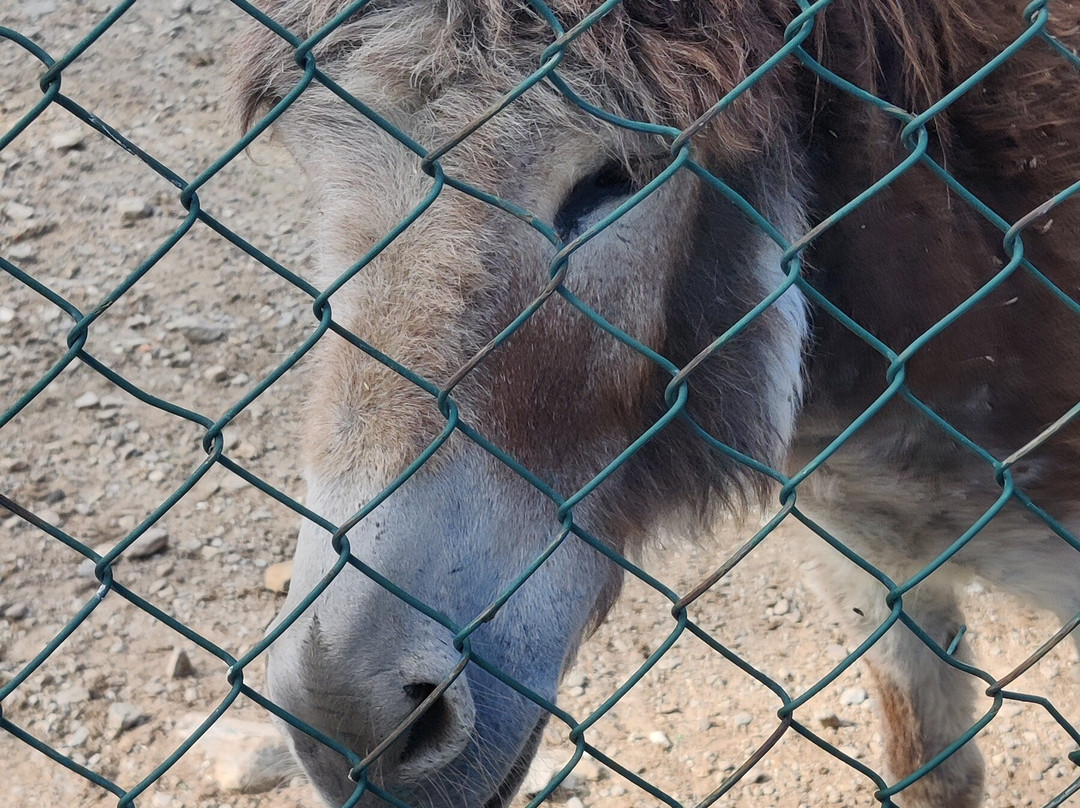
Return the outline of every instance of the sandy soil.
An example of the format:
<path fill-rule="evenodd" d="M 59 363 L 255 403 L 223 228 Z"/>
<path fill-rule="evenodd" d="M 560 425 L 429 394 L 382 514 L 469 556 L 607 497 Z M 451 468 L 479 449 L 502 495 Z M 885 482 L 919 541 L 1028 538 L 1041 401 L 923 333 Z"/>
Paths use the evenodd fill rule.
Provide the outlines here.
<path fill-rule="evenodd" d="M 302 343 L 313 327 L 308 298 L 203 226 L 197 226 L 94 324 L 85 349 L 144 390 L 216 420 Z M 3 702 L 3 717 L 74 760 L 131 789 L 184 739 L 176 728 L 191 713 L 206 715 L 228 695 L 227 664 L 111 593 L 59 649 Z M 55 105 L 0 155 L 0 254 L 86 312 L 178 229 L 186 215 L 174 187 Z M 76 362 L 0 432 L 0 491 L 92 548 L 109 548 L 167 498 L 203 460 L 201 427 L 147 405 Z M 64 73 L 63 91 L 188 179 L 226 151 L 234 136 L 223 107 L 224 53 L 241 13 L 217 0 L 142 0 Z M 219 468 L 160 520 L 167 546 L 145 558 L 120 561 L 116 580 L 235 656 L 247 653 L 279 606 L 280 596 L 263 588 L 264 568 L 288 557 L 297 520 L 291 511 Z M 776 697 L 688 634 L 589 732 L 589 741 L 687 806 L 708 795 L 776 728 Z M 818 602 L 797 551 L 804 535 L 782 530 L 695 605 L 694 616 L 723 642 L 796 694 L 823 676 L 860 638 L 846 638 Z M 94 596 L 96 580 L 82 557 L 16 516 L 0 511 L 0 686 L 14 678 Z M 203 208 L 283 264 L 306 274 L 310 252 L 302 183 L 284 153 L 262 141 L 207 184 L 200 195 Z M 988 762 L 988 806 L 1042 806 L 1074 779 L 1070 740 L 1039 706 L 1007 704 L 980 739 Z M 565 709 L 582 718 L 606 699 L 672 631 L 669 603 L 636 581 L 584 651 L 561 696 Z M 791 733 L 718 806 L 876 805 L 865 777 Z M 10 406 L 64 355 L 72 322 L 54 304 L 0 271 L 0 411 Z M 303 372 L 290 372 L 244 411 L 226 432 L 226 448 L 236 461 L 300 501 L 305 496 L 296 463 Z M 117 798 L 0 730 L 0 804 L 20 808 L 115 806 Z M 229 792 L 214 778 L 212 754 L 189 752 L 137 801 L 153 808 L 279 808 L 317 804 L 301 777 L 260 795 Z M 1053 620 L 999 594 L 970 589 L 968 635 L 980 660 L 995 676 L 1008 672 L 1057 630 Z M 798 714 L 825 739 L 872 767 L 882 760 L 874 697 L 856 664 Z M 58 57 L 74 45 L 111 7 L 105 0 L 19 0 L 0 7 L 0 25 L 12 26 Z M 601 766 L 585 760 L 551 802 L 571 808 L 653 806 L 657 800 Z M 6 130 L 40 98 L 37 61 L 11 42 L 0 42 L 0 132 Z M 697 548 L 671 547 L 645 561 L 675 591 L 686 592 L 724 559 L 740 538 L 726 535 Z M 1080 719 L 1070 646 L 1056 649 L 1015 684 L 1016 689 L 1047 696 L 1071 720 Z M 538 771 L 554 771 L 572 754 L 563 726 L 550 728 Z M 178 646 L 189 655 L 195 674 L 173 677 L 169 657 Z M 264 711 L 240 698 L 228 715 L 265 722 Z M 259 687 L 261 664 L 247 670 L 247 681 Z"/>

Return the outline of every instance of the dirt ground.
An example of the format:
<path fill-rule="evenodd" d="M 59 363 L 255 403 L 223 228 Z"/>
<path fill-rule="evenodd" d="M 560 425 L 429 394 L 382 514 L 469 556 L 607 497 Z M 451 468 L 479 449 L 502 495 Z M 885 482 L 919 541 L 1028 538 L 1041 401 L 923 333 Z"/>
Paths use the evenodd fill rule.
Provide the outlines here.
<path fill-rule="evenodd" d="M 94 323 L 85 347 L 95 358 L 144 390 L 216 420 L 294 351 L 313 330 L 309 298 L 199 224 Z M 180 745 L 185 716 L 209 714 L 230 692 L 225 662 L 111 593 L 52 655 L 2 703 L 4 719 L 126 789 L 135 785 Z M 91 309 L 172 234 L 186 217 L 176 188 L 54 104 L 0 155 L 0 254 L 84 311 Z M 0 491 L 91 548 L 109 548 L 163 502 L 204 459 L 201 426 L 149 406 L 75 362 L 0 432 Z M 235 135 L 224 111 L 225 51 L 242 15 L 224 0 L 141 0 L 63 73 L 63 92 L 189 180 L 227 149 Z M 287 508 L 218 467 L 158 522 L 160 549 L 116 565 L 117 581 L 239 658 L 255 644 L 282 600 L 263 586 L 264 568 L 289 557 L 297 518 Z M 687 806 L 713 791 L 777 727 L 777 697 L 687 633 L 588 735 L 589 741 Z M 693 613 L 717 638 L 796 694 L 818 680 L 862 638 L 846 638 L 817 600 L 797 549 L 806 536 L 781 530 L 702 598 Z M 0 507 L 0 688 L 18 674 L 96 594 L 92 563 Z M 306 275 L 310 254 L 303 184 L 285 154 L 264 138 L 199 192 L 202 207 L 280 263 Z M 1070 739 L 1039 705 L 1008 703 L 982 734 L 991 808 L 1044 805 L 1076 778 Z M 632 581 L 618 606 L 583 650 L 560 701 L 574 716 L 586 716 L 625 681 L 674 628 L 667 602 L 646 585 Z M 791 732 L 717 805 L 760 806 L 876 805 L 868 779 Z M 0 412 L 13 404 L 66 353 L 71 317 L 9 274 L 0 271 Z M 303 370 L 288 373 L 242 412 L 226 433 L 228 455 L 298 501 L 305 496 L 296 461 Z M 227 791 L 214 776 L 212 756 L 195 747 L 140 797 L 136 804 L 156 808 L 313 808 L 317 800 L 299 775 L 262 794 Z M 0 729 L 0 805 L 18 808 L 115 806 L 117 798 Z M 999 677 L 1018 664 L 1058 629 L 1054 621 L 1005 596 L 973 586 L 968 592 L 968 636 L 982 665 Z M 876 769 L 882 758 L 874 695 L 856 664 L 798 713 L 800 720 L 844 752 Z M 0 4 L 0 25 L 12 27 L 58 57 L 74 45 L 112 8 L 105 0 L 17 0 Z M 587 759 L 551 800 L 556 805 L 625 808 L 657 805 L 659 800 Z M 0 40 L 0 132 L 6 131 L 40 99 L 38 62 L 18 45 Z M 675 591 L 686 592 L 725 558 L 741 538 L 728 534 L 695 548 L 669 547 L 644 563 Z M 1071 644 L 1057 648 L 1013 685 L 1013 689 L 1045 696 L 1071 721 L 1080 720 Z M 573 752 L 562 727 L 550 727 L 537 773 L 555 771 Z M 241 697 L 227 715 L 266 723 L 266 713 Z M 194 674 L 176 677 L 170 657 L 178 646 L 189 656 Z M 258 689 L 263 667 L 255 661 L 244 675 Z"/>

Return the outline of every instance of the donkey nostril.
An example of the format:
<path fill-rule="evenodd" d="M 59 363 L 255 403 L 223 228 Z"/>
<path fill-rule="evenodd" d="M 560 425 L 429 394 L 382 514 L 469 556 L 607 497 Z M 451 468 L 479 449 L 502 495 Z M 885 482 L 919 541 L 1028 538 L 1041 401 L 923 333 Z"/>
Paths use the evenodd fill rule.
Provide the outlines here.
<path fill-rule="evenodd" d="M 406 763 L 421 757 L 428 753 L 444 754 L 446 746 L 453 741 L 452 736 L 453 718 L 450 707 L 441 695 L 425 711 L 410 728 L 400 755 L 400 763 Z M 404 693 L 418 705 L 426 699 L 436 689 L 436 685 L 428 683 L 410 683 L 403 687 Z"/>

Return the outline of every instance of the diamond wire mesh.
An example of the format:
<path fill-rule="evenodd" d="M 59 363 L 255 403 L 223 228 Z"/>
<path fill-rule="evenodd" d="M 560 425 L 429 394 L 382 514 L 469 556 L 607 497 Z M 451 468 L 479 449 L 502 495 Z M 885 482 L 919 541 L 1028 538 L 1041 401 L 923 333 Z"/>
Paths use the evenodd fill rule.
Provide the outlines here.
<path fill-rule="evenodd" d="M 532 74 L 445 144 L 419 144 L 321 71 L 315 46 L 369 1 L 355 1 L 307 39 L 301 39 L 245 0 L 230 2 L 290 44 L 303 74 L 292 90 L 231 147 L 189 180 L 63 92 L 64 73 L 136 4 L 131 0 L 116 5 L 72 48 L 56 58 L 20 31 L 0 26 L 0 37 L 40 62 L 40 100 L 0 136 L 0 152 L 21 137 L 46 110 L 59 107 L 99 133 L 177 189 L 184 220 L 139 266 L 90 308 L 79 308 L 13 259 L 0 256 L 0 269 L 67 316 L 66 352 L 0 415 L 0 429 L 5 429 L 68 368 L 79 362 L 144 404 L 200 427 L 204 461 L 108 552 L 99 552 L 0 491 L 0 506 L 91 562 L 98 589 L 52 639 L 0 688 L 0 729 L 115 796 L 119 806 L 134 805 L 242 695 L 347 757 L 357 786 L 348 806 L 370 791 L 394 806 L 406 804 L 367 779 L 367 768 L 392 739 L 361 760 L 355 753 L 279 708 L 246 682 L 245 672 L 348 564 L 452 632 L 461 662 L 429 700 L 435 698 L 472 662 L 563 721 L 576 752 L 529 805 L 543 804 L 586 752 L 665 805 L 680 806 L 681 802 L 587 741 L 584 734 L 653 668 L 683 634 L 688 632 L 771 691 L 778 701 L 776 730 L 698 806 L 708 806 L 728 793 L 788 732 L 797 733 L 871 781 L 882 804 L 933 769 L 992 721 L 1006 700 L 1039 704 L 1078 746 L 1080 733 L 1045 697 L 1008 690 L 1011 683 L 1055 647 L 1080 621 L 1079 614 L 1006 677 L 998 678 L 952 657 L 959 638 L 947 649 L 938 645 L 903 611 L 903 597 L 961 549 L 1009 502 L 1018 502 L 1077 550 L 1080 543 L 1014 485 L 1011 466 L 1080 413 L 1080 402 L 1029 444 L 1001 462 L 953 427 L 905 387 L 906 365 L 917 352 L 1016 272 L 1028 272 L 1078 316 L 1080 306 L 1024 257 L 1023 230 L 1080 191 L 1080 179 L 1013 223 L 1004 221 L 928 154 L 928 125 L 1033 39 L 1044 40 L 1077 69 L 1080 59 L 1047 32 L 1048 2 L 1036 0 L 1024 12 L 1026 31 L 960 85 L 921 113 L 898 109 L 826 69 L 801 47 L 832 0 L 798 1 L 782 48 L 685 130 L 622 118 L 585 102 L 562 78 L 557 69 L 572 43 L 622 0 L 608 0 L 568 30 L 541 0 L 529 0 L 551 29 L 551 40 Z M 326 289 L 316 288 L 203 209 L 199 192 L 257 139 L 313 83 L 321 84 L 416 155 L 433 182 L 429 193 L 404 220 Z M 157 263 L 198 225 L 207 227 L 311 299 L 314 329 L 301 345 L 216 418 L 147 392 L 86 349 L 95 322 L 135 287 Z M 680 368 L 600 316 L 562 284 L 575 252 L 680 171 L 691 171 L 734 204 L 783 250 L 784 282 L 690 362 Z M 554 245 L 549 282 L 527 307 L 443 386 L 424 378 L 349 332 L 333 316 L 334 294 L 417 220 L 448 186 L 514 215 Z M 665 414 L 581 490 L 563 497 L 461 419 L 453 395 L 456 386 L 556 294 L 609 334 L 669 374 Z M 122 598 L 224 663 L 230 692 L 176 750 L 134 785 L 126 788 L 58 750 L 5 715 L 3 705 L 109 597 Z M 346 522 L 336 526 L 232 459 L 224 450 L 224 429 L 295 365 L 330 330 L 429 394 L 446 420 L 444 430 L 396 480 Z M 226 469 L 331 534 L 338 563 L 290 614 L 244 654 L 235 656 L 116 579 L 114 564 L 215 466 Z M 466 625 L 458 625 L 351 555 L 347 533 L 416 472 L 456 431 L 468 436 L 556 503 L 562 528 L 550 544 L 487 609 Z M 790 478 L 719 442 L 684 412 L 689 375 L 792 287 L 864 340 L 889 362 L 887 390 L 815 458 Z M 772 69 L 791 59 L 841 91 L 899 121 L 908 156 L 871 186 L 797 239 L 790 240 L 729 185 L 695 161 L 691 148 L 695 136 Z M 801 255 L 813 241 L 917 165 L 930 169 L 954 196 L 1001 231 L 1009 261 L 991 280 L 898 354 L 819 293 L 802 275 Z M 797 488 L 890 400 L 905 399 L 929 421 L 992 468 L 1002 489 L 995 504 L 931 564 L 903 582 L 892 580 L 798 510 Z M 570 535 L 582 539 L 671 602 L 671 628 L 666 640 L 591 714 L 580 720 L 521 684 L 470 650 L 470 639 Z M 779 508 L 769 521 L 715 572 L 686 594 L 675 592 L 574 523 L 574 508 L 676 417 L 688 420 L 700 440 L 779 483 Z M 720 642 L 690 617 L 689 606 L 730 572 L 786 518 L 797 519 L 887 588 L 890 617 L 814 685 L 795 695 Z M 554 86 L 569 103 L 610 124 L 668 138 L 671 160 L 667 168 L 610 214 L 565 245 L 551 227 L 519 207 L 445 173 L 439 159 L 540 82 Z M 891 787 L 873 770 L 794 718 L 795 711 L 831 684 L 896 622 L 902 622 L 945 662 L 985 681 L 994 704 L 944 751 Z M 1058 806 L 1080 789 L 1080 777 L 1045 805 Z M 398 727 L 393 736 L 406 732 L 415 715 Z"/>

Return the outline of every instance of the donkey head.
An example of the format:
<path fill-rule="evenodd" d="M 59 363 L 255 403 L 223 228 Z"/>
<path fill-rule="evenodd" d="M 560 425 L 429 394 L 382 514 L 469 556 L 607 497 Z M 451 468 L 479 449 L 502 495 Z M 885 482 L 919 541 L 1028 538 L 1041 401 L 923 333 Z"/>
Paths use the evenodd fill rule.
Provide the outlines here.
<path fill-rule="evenodd" d="M 282 614 L 291 614 L 347 551 L 350 562 L 270 647 L 269 694 L 277 704 L 365 760 L 353 777 L 417 806 L 506 805 L 533 755 L 560 677 L 586 631 L 602 617 L 619 588 L 619 568 L 599 548 L 630 550 L 661 521 L 706 516 L 714 502 L 736 506 L 760 497 L 765 482 L 694 434 L 701 429 L 738 452 L 776 464 L 789 440 L 801 392 L 801 351 L 805 328 L 801 299 L 790 290 L 673 386 L 672 376 L 784 282 L 782 250 L 701 175 L 714 169 L 783 230 L 797 228 L 803 210 L 776 76 L 769 78 L 688 146 L 671 150 L 673 137 L 619 127 L 590 114 L 549 81 L 540 81 L 464 138 L 459 134 L 542 64 L 554 34 L 546 21 L 523 4 L 375 2 L 346 21 L 314 48 L 319 67 L 382 122 L 315 81 L 283 112 L 274 129 L 312 181 L 323 287 L 349 276 L 329 298 L 334 320 L 355 338 L 329 334 L 317 345 L 304 433 L 310 509 L 348 532 L 336 536 L 308 521 L 300 531 L 292 590 Z M 686 126 L 778 46 L 784 26 L 766 21 L 764 10 L 709 5 L 716 19 L 703 27 L 697 3 L 664 5 L 630 1 L 616 8 L 567 48 L 556 71 L 563 89 L 622 118 Z M 286 96 L 303 75 L 285 41 L 261 27 L 239 43 L 238 80 L 248 119 Z M 357 790 L 343 755 L 292 726 L 294 750 L 325 800 L 340 805 Z M 343 1 L 275 0 L 270 14 L 302 39 L 347 5 Z M 440 157 L 427 164 L 388 125 Z M 462 190 L 460 184 L 511 203 L 518 215 Z M 491 351 L 487 344 L 523 313 L 536 309 Z M 578 20 L 590 9 L 568 2 L 559 17 Z"/>

